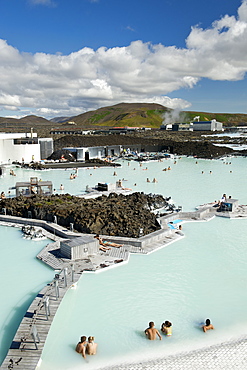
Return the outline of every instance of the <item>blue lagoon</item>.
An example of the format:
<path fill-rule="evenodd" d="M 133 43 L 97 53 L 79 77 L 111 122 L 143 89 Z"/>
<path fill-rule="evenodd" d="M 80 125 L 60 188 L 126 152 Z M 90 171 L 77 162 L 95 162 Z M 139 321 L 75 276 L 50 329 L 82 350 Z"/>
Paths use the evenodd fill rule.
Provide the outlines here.
<path fill-rule="evenodd" d="M 132 255 L 128 264 L 96 274 L 92 273 L 83 274 L 75 289 L 69 290 L 60 306 L 47 339 L 40 366 L 40 370 L 69 369 L 98 369 L 115 364 L 159 357 L 210 345 L 232 339 L 246 332 L 247 322 L 244 308 L 247 302 L 245 289 L 247 277 L 247 257 L 245 252 L 247 219 L 231 220 L 217 217 L 208 222 L 199 222 L 185 223 L 182 228 L 186 237 L 148 256 Z M 27 171 L 16 169 L 17 177 L 27 180 L 30 176 L 37 176 L 45 180 L 52 180 L 56 190 L 62 182 L 66 192 L 73 194 L 82 194 L 87 185 L 92 186 L 99 182 L 112 182 L 123 178 L 123 185 L 134 190 L 171 196 L 176 204 L 182 206 L 184 211 L 191 211 L 198 205 L 219 199 L 223 193 L 239 199 L 240 204 L 247 204 L 246 187 L 246 158 L 228 158 L 224 160 L 203 160 L 183 157 L 176 160 L 176 164 L 172 160 L 144 163 L 140 166 L 137 162 L 122 162 L 122 168 L 79 169 L 79 176 L 74 180 L 69 180 L 70 170 Z M 173 336 L 156 342 L 148 342 L 142 333 L 152 319 L 158 329 L 164 320 L 170 320 L 173 324 Z M 73 350 L 81 335 L 93 335 L 99 346 L 97 356 L 85 360 Z M 209 317 L 217 329 L 206 336 L 200 329 L 202 322 Z M 8 174 L 4 179 L 0 179 L 0 185 L 6 192 L 12 184 Z M 51 270 L 40 264 L 49 281 Z M 9 289 L 5 294 L 5 301 L 9 301 Z M 162 171 L 170 165 L 171 171 Z M 153 178 L 157 179 L 158 183 L 152 183 Z M 19 236 L 15 235 L 15 240 L 19 242 Z M 118 176 L 112 176 L 115 170 Z M 147 182 L 148 177 L 152 182 Z"/>

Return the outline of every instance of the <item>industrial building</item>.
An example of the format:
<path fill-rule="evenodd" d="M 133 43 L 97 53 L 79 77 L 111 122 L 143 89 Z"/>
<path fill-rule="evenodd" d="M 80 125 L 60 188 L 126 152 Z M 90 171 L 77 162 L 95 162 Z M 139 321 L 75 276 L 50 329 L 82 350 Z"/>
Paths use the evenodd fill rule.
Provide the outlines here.
<path fill-rule="evenodd" d="M 218 131 L 223 131 L 223 123 L 219 122 L 214 119 L 206 121 L 194 120 L 193 122 L 187 123 L 180 123 L 166 124 L 162 124 L 160 128 L 161 130 L 180 131 L 213 131 L 211 132 Z"/>
<path fill-rule="evenodd" d="M 217 121 L 214 119 L 210 120 L 212 121 L 194 121 L 189 124 L 193 127 L 193 131 L 223 131 L 223 125 L 222 123 Z"/>

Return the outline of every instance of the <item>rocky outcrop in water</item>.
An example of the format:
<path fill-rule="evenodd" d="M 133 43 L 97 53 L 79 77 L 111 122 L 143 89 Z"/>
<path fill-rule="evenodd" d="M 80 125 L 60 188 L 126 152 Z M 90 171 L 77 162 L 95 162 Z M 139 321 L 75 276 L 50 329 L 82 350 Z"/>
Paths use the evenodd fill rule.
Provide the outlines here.
<path fill-rule="evenodd" d="M 75 161 L 75 158 L 69 150 L 64 149 L 60 149 L 55 151 L 46 159 L 51 160 L 66 160 L 71 162 Z"/>
<path fill-rule="evenodd" d="M 76 231 L 83 233 L 97 233 L 105 235 L 136 237 L 140 236 L 140 229 L 143 229 L 143 236 L 161 228 L 155 216 L 150 210 L 168 206 L 167 200 L 162 195 L 148 195 L 137 192 L 129 195 L 117 194 L 113 193 L 108 196 L 101 196 L 95 199 L 86 199 L 73 196 L 68 194 L 47 196 L 47 197 L 35 195 L 29 198 L 19 197 L 2 200 L 1 208 L 6 208 L 7 214 L 20 217 L 28 217 L 54 222 L 54 216 L 56 216 L 58 224 L 64 227 L 69 228 L 72 222 Z"/>

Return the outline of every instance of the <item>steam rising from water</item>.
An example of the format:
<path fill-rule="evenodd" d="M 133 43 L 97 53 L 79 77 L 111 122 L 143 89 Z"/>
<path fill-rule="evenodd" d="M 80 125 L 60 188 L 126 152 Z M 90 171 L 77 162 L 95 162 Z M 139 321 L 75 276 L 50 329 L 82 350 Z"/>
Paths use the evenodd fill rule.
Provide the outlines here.
<path fill-rule="evenodd" d="M 170 110 L 164 113 L 163 118 L 162 125 L 164 125 L 176 123 L 181 123 L 185 121 L 186 117 L 186 113 L 185 113 L 178 109 L 173 109 L 175 110 Z"/>

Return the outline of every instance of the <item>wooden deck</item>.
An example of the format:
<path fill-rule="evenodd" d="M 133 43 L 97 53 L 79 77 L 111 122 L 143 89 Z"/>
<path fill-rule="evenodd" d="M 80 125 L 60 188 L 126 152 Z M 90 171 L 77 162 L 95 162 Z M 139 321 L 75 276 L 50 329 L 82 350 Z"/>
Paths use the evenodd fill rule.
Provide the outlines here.
<path fill-rule="evenodd" d="M 47 336 L 54 317 L 61 302 L 65 294 L 72 284 L 72 270 L 68 270 L 67 281 L 67 286 L 66 286 L 63 272 L 58 275 L 58 279 L 54 279 L 51 283 L 44 287 L 35 298 L 29 307 L 18 329 L 7 355 L 0 369 L 13 369 L 34 370 L 39 362 L 45 342 Z M 81 274 L 79 273 L 74 273 L 74 280 L 78 280 Z"/>

